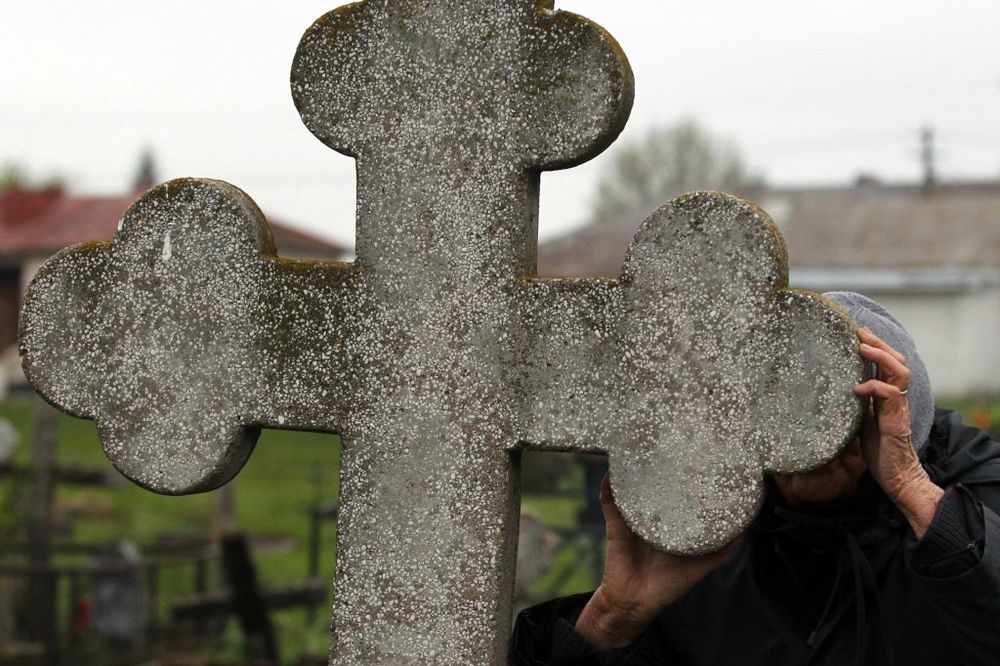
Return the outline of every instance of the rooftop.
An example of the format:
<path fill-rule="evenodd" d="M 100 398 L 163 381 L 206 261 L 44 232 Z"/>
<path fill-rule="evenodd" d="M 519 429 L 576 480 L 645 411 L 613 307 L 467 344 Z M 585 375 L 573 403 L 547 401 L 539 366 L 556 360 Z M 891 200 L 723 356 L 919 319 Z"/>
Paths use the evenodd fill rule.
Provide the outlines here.
<path fill-rule="evenodd" d="M 889 184 L 867 181 L 852 186 L 765 188 L 743 194 L 758 203 L 774 219 L 786 243 L 792 272 L 804 275 L 822 271 L 889 271 L 910 281 L 916 272 L 935 271 L 942 268 L 994 272 L 1000 271 L 1000 181 L 941 184 L 930 186 Z M 634 232 L 651 210 L 642 210 L 613 219 L 589 224 L 539 247 L 539 272 L 545 275 L 617 275 Z"/>
<path fill-rule="evenodd" d="M 17 260 L 32 257 L 46 257 L 68 246 L 87 241 L 110 240 L 126 210 L 142 192 L 119 196 L 93 196 L 71 195 L 57 188 L 42 190 L 11 190 L 0 196 L 0 259 Z M 299 230 L 266 216 L 280 255 L 321 259 L 339 259 L 348 251 L 346 247 Z"/>

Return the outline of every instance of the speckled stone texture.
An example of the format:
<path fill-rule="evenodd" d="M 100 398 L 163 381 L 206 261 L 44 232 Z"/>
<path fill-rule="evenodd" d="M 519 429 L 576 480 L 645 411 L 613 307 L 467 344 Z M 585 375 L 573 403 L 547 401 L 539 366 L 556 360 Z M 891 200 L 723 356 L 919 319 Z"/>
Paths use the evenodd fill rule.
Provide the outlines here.
<path fill-rule="evenodd" d="M 809 469 L 833 457 L 855 434 L 863 410 L 850 389 L 864 377 L 852 322 L 817 295 L 787 290 L 785 250 L 766 214 L 747 202 L 717 193 L 687 194 L 650 215 L 638 233 L 619 278 L 534 279 L 539 170 L 573 166 L 602 151 L 620 132 L 631 106 L 633 83 L 627 61 L 611 37 L 586 20 L 531 0 L 373 0 L 343 7 L 319 19 L 304 35 L 292 68 L 292 93 L 307 127 L 329 146 L 358 159 L 357 260 L 352 264 L 296 262 L 278 259 L 260 211 L 241 190 L 214 180 L 178 180 L 153 189 L 129 209 L 113 241 L 71 247 L 45 264 L 28 291 L 19 333 L 25 373 L 42 395 L 68 412 L 95 420 L 110 460 L 130 479 L 160 493 L 210 490 L 232 478 L 249 456 L 261 427 L 332 431 L 344 436 L 331 664 L 503 665 L 509 628 L 518 514 L 517 453 L 524 448 L 608 452 L 614 489 L 625 518 L 640 535 L 669 553 L 700 553 L 721 547 L 747 526 L 761 499 L 763 473 Z"/>

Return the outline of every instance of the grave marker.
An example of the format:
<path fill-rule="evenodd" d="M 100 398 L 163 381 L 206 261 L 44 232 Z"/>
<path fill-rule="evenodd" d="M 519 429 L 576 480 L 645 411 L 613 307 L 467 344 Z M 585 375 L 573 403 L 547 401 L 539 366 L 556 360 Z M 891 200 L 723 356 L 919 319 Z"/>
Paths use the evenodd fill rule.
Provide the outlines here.
<path fill-rule="evenodd" d="M 263 216 L 247 195 L 225 182 L 185 179 L 154 188 L 129 209 L 113 242 L 78 245 L 53 258 L 36 276 L 24 306 L 20 337 L 25 373 L 43 396 L 73 414 L 95 420 L 109 458 L 130 479 L 160 493 L 208 491 L 232 478 L 249 456 L 261 427 L 334 431 L 344 436 L 331 664 L 504 664 L 509 628 L 518 514 L 517 453 L 524 448 L 608 452 L 616 494 L 625 518 L 639 534 L 668 552 L 700 553 L 721 547 L 746 526 L 759 506 L 764 472 L 804 470 L 828 460 L 854 436 L 862 411 L 851 387 L 864 376 L 851 321 L 817 296 L 788 290 L 784 248 L 768 216 L 748 202 L 712 192 L 684 196 L 652 214 L 639 230 L 618 279 L 543 279 L 534 278 L 539 171 L 576 165 L 598 154 L 619 134 L 632 104 L 632 74 L 616 42 L 598 26 L 537 0 L 368 0 L 327 13 L 304 34 L 292 68 L 292 95 L 307 127 L 326 144 L 358 160 L 357 260 L 351 264 L 298 262 L 277 258 Z"/>
<path fill-rule="evenodd" d="M 94 556 L 93 561 L 97 567 L 121 568 L 116 571 L 102 571 L 91 576 L 90 596 L 93 605 L 91 626 L 98 635 L 123 641 L 132 641 L 140 638 L 144 628 L 147 602 L 141 574 L 142 557 L 137 546 L 133 543 L 125 540 L 118 540 L 109 543 Z"/>

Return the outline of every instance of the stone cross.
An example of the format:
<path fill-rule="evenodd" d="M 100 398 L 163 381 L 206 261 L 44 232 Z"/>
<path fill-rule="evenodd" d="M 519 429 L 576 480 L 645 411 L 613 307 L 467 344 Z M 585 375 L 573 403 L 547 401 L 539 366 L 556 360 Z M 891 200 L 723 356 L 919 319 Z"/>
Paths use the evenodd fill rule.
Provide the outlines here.
<path fill-rule="evenodd" d="M 94 419 L 109 458 L 128 478 L 154 491 L 173 494 L 211 490 L 233 477 L 248 459 L 261 427 L 335 431 L 344 438 L 331 664 L 505 664 L 517 536 L 519 451 L 526 448 L 608 453 L 617 503 L 636 532 L 668 553 L 704 553 L 738 536 L 760 506 L 765 472 L 805 470 L 825 462 L 854 436 L 862 411 L 850 388 L 864 376 L 852 323 L 827 300 L 788 288 L 784 247 L 767 215 L 746 201 L 713 192 L 685 195 L 653 213 L 639 229 L 618 278 L 542 280 L 534 276 L 539 172 L 579 164 L 603 150 L 621 131 L 631 106 L 634 80 L 615 41 L 598 26 L 540 0 L 367 0 L 320 17 L 301 40 L 292 69 L 292 95 L 307 127 L 326 144 L 358 160 L 357 259 L 352 263 L 297 262 L 277 258 L 264 217 L 250 198 L 232 185 L 212 180 L 175 180 L 149 191 L 128 210 L 113 241 L 71 247 L 50 260 L 34 279 L 24 306 L 20 335 L 25 373 L 44 397 L 74 415 Z"/>

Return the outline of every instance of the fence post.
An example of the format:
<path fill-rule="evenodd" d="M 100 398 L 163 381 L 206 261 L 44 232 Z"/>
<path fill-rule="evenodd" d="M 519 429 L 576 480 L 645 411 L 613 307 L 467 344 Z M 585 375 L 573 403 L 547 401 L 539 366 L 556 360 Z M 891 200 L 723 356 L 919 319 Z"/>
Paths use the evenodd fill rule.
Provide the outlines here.
<path fill-rule="evenodd" d="M 234 610 L 240 619 L 246 639 L 247 659 L 265 659 L 275 663 L 278 658 L 278 652 L 272 625 L 266 604 L 259 592 L 255 569 L 251 559 L 247 540 L 244 534 L 226 534 L 222 542 L 223 565 L 230 591 Z"/>
<path fill-rule="evenodd" d="M 33 455 L 34 459 L 34 477 L 31 506 L 28 523 L 30 561 L 38 568 L 38 573 L 30 576 L 25 613 L 26 627 L 30 640 L 42 643 L 45 647 L 45 664 L 54 664 L 58 662 L 57 594 L 57 577 L 52 570 L 52 546 L 53 502 L 54 498 L 53 471 L 55 452 L 56 424 L 55 411 L 39 398 L 36 402 Z"/>
<path fill-rule="evenodd" d="M 194 562 L 194 585 L 195 593 L 199 598 L 203 598 L 207 594 L 208 588 L 208 561 L 203 555 L 198 557 Z M 205 634 L 206 622 L 204 618 L 198 618 L 195 623 L 195 630 L 200 635 Z"/>
<path fill-rule="evenodd" d="M 148 641 L 151 642 L 155 640 L 157 636 L 159 628 L 159 565 L 155 564 L 147 564 L 145 568 L 146 580 L 147 626 L 146 632 Z"/>
<path fill-rule="evenodd" d="M 68 572 L 69 587 L 68 602 L 69 604 L 66 616 L 67 622 L 66 622 L 68 641 L 68 646 L 71 652 L 78 645 L 80 632 L 82 628 L 78 623 L 81 618 L 78 615 L 81 598 L 81 585 L 80 574 L 78 570 L 73 569 Z"/>

